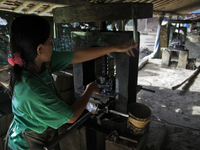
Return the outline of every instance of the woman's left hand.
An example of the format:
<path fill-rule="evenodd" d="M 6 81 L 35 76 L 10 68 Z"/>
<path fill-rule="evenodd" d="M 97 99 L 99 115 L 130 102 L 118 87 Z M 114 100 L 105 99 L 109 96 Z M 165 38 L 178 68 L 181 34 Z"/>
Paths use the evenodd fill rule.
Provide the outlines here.
<path fill-rule="evenodd" d="M 138 43 L 136 42 L 132 39 L 131 40 L 121 44 L 117 45 L 116 46 L 116 50 L 117 48 L 116 52 L 126 52 L 129 56 L 133 56 L 134 57 L 135 56 L 133 51 L 131 50 L 134 49 L 138 50 Z"/>

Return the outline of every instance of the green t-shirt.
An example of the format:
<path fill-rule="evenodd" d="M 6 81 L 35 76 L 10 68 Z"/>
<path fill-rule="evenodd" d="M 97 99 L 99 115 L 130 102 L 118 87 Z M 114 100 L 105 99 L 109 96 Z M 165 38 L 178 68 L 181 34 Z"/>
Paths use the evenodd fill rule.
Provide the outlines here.
<path fill-rule="evenodd" d="M 14 121 L 12 127 L 10 131 L 8 143 L 9 147 L 18 150 L 24 150 L 29 149 L 27 144 L 23 136 L 22 131 L 34 131 L 38 133 L 42 133 L 49 127 L 56 129 L 66 123 L 70 120 L 74 113 L 73 107 L 66 104 L 61 100 L 57 96 L 52 82 L 52 78 L 49 73 L 49 69 L 46 68 L 42 73 L 38 74 L 41 78 L 34 74 L 28 71 L 23 71 L 22 80 L 15 85 L 13 97 L 12 102 L 12 109 L 14 116 Z M 52 58 L 50 63 L 51 73 L 60 70 L 65 70 L 72 61 L 73 60 L 74 52 L 69 51 L 65 52 L 59 52 L 53 51 Z"/>

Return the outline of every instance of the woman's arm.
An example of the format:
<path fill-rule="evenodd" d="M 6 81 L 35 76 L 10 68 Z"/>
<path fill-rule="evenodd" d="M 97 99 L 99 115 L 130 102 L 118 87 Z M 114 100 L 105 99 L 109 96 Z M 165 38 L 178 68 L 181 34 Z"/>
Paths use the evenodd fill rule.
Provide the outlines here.
<path fill-rule="evenodd" d="M 132 50 L 134 48 L 138 50 L 138 44 L 133 41 L 135 40 L 131 40 L 122 44 L 112 46 L 96 47 L 91 47 L 83 49 L 75 50 L 74 53 L 74 57 L 72 63 L 79 63 L 90 60 L 94 59 L 109 53 L 116 52 L 125 52 L 130 56 L 134 56 L 134 54 Z"/>
<path fill-rule="evenodd" d="M 97 94 L 99 93 L 99 89 L 96 83 L 92 82 L 93 83 L 88 84 L 85 91 L 84 92 L 80 99 L 77 100 L 72 106 L 74 109 L 74 114 L 69 122 L 68 120 L 68 123 L 74 123 L 80 116 L 85 109 L 88 102 L 92 94 Z"/>

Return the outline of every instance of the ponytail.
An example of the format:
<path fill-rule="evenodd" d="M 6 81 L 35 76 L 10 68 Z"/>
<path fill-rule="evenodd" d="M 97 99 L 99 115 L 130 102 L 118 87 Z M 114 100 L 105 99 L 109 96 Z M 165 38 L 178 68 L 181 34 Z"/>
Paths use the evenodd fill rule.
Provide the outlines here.
<path fill-rule="evenodd" d="M 9 94 L 12 98 L 13 95 L 14 89 L 15 84 L 16 84 L 21 80 L 23 68 L 18 65 L 15 65 L 11 67 L 10 76 L 10 81 L 9 90 Z"/>
<path fill-rule="evenodd" d="M 10 30 L 10 52 L 13 58 L 8 59 L 9 63 L 12 65 L 10 75 L 9 95 L 13 96 L 14 88 L 15 85 L 19 82 L 20 82 L 22 77 L 23 71 L 26 67 L 26 65 L 30 62 L 34 62 L 34 60 L 37 56 L 37 48 L 39 44 L 44 44 L 49 37 L 50 35 L 50 26 L 48 22 L 43 18 L 38 16 L 34 16 L 28 15 L 29 16 L 24 16 L 18 17 L 12 22 Z"/>

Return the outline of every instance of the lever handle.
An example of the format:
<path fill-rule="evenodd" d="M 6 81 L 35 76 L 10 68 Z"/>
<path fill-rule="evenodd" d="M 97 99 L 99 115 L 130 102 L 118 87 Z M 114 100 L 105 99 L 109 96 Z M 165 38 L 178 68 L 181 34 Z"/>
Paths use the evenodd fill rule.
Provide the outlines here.
<path fill-rule="evenodd" d="M 121 116 L 126 117 L 128 118 L 129 116 L 129 114 L 122 113 L 114 110 L 109 110 L 110 113 L 116 114 Z"/>

